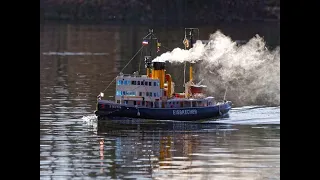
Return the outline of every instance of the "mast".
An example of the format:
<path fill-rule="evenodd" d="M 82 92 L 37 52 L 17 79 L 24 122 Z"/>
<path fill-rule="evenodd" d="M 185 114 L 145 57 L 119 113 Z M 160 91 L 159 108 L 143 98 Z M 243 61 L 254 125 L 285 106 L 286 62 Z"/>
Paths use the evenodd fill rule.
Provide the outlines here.
<path fill-rule="evenodd" d="M 192 69 L 193 71 L 192 65 L 193 67 L 193 62 L 190 62 L 189 71 L 189 82 L 191 82 L 192 84 L 193 80 L 193 72 Z M 193 29 L 191 29 L 190 32 L 189 36 L 190 38 L 190 49 L 193 48 L 194 41 L 193 38 Z"/>
<path fill-rule="evenodd" d="M 199 29 L 197 28 L 185 28 L 185 37 L 183 41 L 183 43 L 185 47 L 186 50 L 193 48 L 193 44 L 195 43 L 195 38 L 194 35 L 196 30 L 197 32 L 198 38 L 196 39 L 199 39 Z M 189 81 L 187 82 L 185 82 L 185 73 L 186 63 L 185 61 L 184 68 L 184 79 L 185 93 L 185 97 L 190 97 L 189 94 L 189 87 L 192 83 L 193 85 L 193 64 L 196 62 L 190 62 L 189 65 Z"/>
<path fill-rule="evenodd" d="M 147 54 L 149 55 L 145 55 L 144 58 L 146 71 L 146 75 L 149 77 L 153 76 L 152 75 L 152 61 L 154 52 L 153 48 L 154 44 L 153 42 L 155 39 L 158 43 L 158 40 L 156 36 L 154 35 L 153 30 L 154 29 L 149 29 L 149 34 L 144 37 L 142 43 L 145 46 L 147 46 Z"/>

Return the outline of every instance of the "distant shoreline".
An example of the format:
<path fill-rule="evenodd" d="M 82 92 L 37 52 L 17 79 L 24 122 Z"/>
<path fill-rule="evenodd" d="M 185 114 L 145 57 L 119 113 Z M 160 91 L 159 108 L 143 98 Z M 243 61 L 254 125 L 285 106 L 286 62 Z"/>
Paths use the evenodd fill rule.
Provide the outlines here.
<path fill-rule="evenodd" d="M 154 22 L 156 21 L 150 22 L 131 21 L 119 20 L 76 20 L 68 19 L 50 18 L 46 18 L 44 19 L 40 19 L 40 24 L 53 23 L 57 23 L 78 24 L 91 24 L 112 25 L 139 25 L 143 26 L 146 25 L 151 26 L 149 25 L 158 26 L 174 26 L 172 27 L 179 26 L 183 27 L 186 26 L 191 25 L 195 26 L 210 25 L 218 24 L 231 23 L 279 23 L 280 25 L 280 20 L 270 19 L 257 19 L 239 20 L 235 20 L 225 21 L 221 20 L 213 21 L 209 23 L 196 21 L 183 22 L 179 23 L 173 22 L 166 22 L 160 21 Z"/>
<path fill-rule="evenodd" d="M 211 1 L 207 0 L 199 1 L 167 0 L 159 2 L 152 0 L 148 1 L 140 0 L 107 0 L 103 1 L 93 0 L 70 0 L 66 1 L 48 0 L 40 0 L 40 23 L 47 22 L 60 22 L 77 23 L 100 24 L 121 24 L 144 25 L 180 26 L 191 25 L 202 25 L 222 23 L 226 23 L 241 22 L 245 23 L 258 22 L 267 22 L 280 23 L 280 0 L 275 0 L 258 1 L 254 0 L 240 0 L 236 1 L 224 0 Z"/>

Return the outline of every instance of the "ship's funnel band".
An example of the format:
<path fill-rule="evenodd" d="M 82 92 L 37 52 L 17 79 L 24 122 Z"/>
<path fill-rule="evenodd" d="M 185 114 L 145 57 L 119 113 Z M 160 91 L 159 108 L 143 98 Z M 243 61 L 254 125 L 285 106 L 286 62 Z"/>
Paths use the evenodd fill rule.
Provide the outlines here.
<path fill-rule="evenodd" d="M 165 68 L 165 62 L 153 62 L 153 66 L 154 70 L 164 70 Z"/>

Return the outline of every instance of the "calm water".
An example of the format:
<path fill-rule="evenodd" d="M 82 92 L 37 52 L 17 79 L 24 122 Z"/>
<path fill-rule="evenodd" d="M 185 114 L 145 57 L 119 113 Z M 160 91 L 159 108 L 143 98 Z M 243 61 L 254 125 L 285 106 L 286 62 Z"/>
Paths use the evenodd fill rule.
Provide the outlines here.
<path fill-rule="evenodd" d="M 191 123 L 167 121 L 158 122 L 145 120 L 98 122 L 93 114 L 95 107 L 96 95 L 105 88 L 140 47 L 140 38 L 145 35 L 147 27 L 125 27 L 98 25 L 70 25 L 48 24 L 40 26 L 40 179 L 216 179 L 280 179 L 280 107 L 258 107 L 254 106 L 236 107 L 230 113 L 230 117 L 214 121 Z M 183 29 L 166 29 L 162 28 L 157 34 L 169 48 L 181 45 L 181 39 L 183 35 Z M 244 28 L 243 33 L 235 32 L 236 38 L 249 38 L 253 36 L 251 31 L 257 31 L 265 34 L 270 41 L 276 44 L 279 38 L 274 36 L 277 26 L 267 31 L 265 27 L 255 26 L 255 28 Z M 134 69 L 139 67 L 139 57 L 127 68 L 126 73 L 132 73 Z M 211 27 L 203 27 L 202 31 L 205 40 L 208 34 L 216 30 Z M 110 87 L 105 93 L 106 97 L 113 96 L 115 87 Z M 180 72 L 176 71 L 177 79 L 183 78 Z M 231 27 L 226 27 L 226 31 L 230 31 Z"/>

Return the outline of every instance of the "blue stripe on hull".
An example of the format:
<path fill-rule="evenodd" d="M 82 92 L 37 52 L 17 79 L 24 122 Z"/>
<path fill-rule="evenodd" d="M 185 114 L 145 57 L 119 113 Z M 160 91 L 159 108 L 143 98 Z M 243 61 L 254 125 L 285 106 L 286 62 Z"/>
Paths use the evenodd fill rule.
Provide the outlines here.
<path fill-rule="evenodd" d="M 98 101 L 98 111 L 95 112 L 98 117 L 120 117 L 137 118 L 148 119 L 171 120 L 180 120 L 184 121 L 197 120 L 217 117 L 228 113 L 231 108 L 230 104 L 226 103 L 219 105 L 203 107 L 175 108 L 155 108 L 135 107 L 117 104 L 111 101 Z"/>

